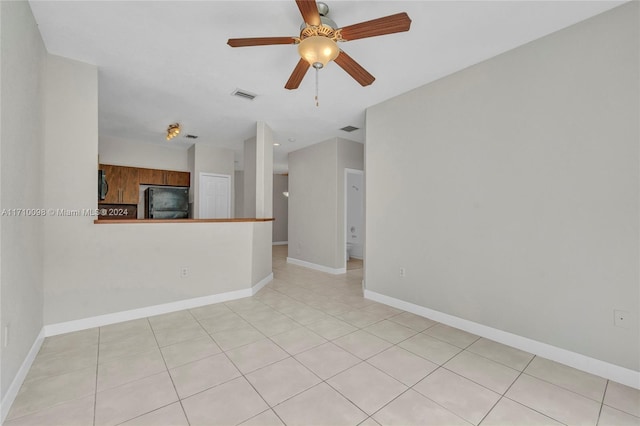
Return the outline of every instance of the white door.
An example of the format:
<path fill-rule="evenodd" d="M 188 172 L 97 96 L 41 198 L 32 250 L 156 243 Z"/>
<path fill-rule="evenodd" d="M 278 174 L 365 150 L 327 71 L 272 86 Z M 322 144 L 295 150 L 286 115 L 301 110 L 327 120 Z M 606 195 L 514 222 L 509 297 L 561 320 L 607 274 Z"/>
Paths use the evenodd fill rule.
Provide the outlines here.
<path fill-rule="evenodd" d="M 222 218 L 230 218 L 230 176 L 206 173 L 200 173 L 199 183 L 200 191 L 200 199 L 199 218 L 204 219 L 208 219 L 213 218 L 217 219 Z"/>

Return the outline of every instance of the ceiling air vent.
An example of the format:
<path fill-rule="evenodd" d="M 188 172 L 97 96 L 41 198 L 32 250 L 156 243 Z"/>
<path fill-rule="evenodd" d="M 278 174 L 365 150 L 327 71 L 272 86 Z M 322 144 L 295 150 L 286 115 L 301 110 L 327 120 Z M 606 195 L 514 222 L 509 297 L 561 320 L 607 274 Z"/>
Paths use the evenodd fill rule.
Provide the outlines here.
<path fill-rule="evenodd" d="M 231 95 L 246 99 L 251 100 L 255 99 L 257 95 L 240 89 L 236 89 Z"/>
<path fill-rule="evenodd" d="M 341 130 L 347 132 L 352 132 L 359 129 L 358 127 L 351 126 L 347 126 L 340 129 Z"/>

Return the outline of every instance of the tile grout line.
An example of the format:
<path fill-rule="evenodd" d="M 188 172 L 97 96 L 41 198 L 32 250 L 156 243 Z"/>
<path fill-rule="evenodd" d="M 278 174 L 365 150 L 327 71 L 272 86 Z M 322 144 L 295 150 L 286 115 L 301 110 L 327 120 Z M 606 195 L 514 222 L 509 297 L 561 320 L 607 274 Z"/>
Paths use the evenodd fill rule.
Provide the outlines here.
<path fill-rule="evenodd" d="M 508 387 L 503 394 L 503 396 L 507 396 L 506 395 L 513 386 L 524 373 L 524 372 L 526 369 L 533 361 L 536 357 L 536 355 L 535 354 L 523 368 L 520 372 L 516 378 Z"/>
<path fill-rule="evenodd" d="M 423 332 L 441 323 L 435 322 L 423 330 L 419 331 L 412 329 L 410 330 L 416 331 L 416 333 L 404 339 L 397 343 L 389 342 L 389 341 L 366 330 L 366 328 L 371 326 L 383 322 L 381 321 L 389 320 L 394 317 L 402 314 L 404 311 L 388 316 L 386 316 L 383 318 L 370 324 L 365 325 L 360 327 L 352 323 L 346 322 L 352 326 L 356 327 L 358 329 L 332 340 L 327 339 L 327 341 L 332 343 L 335 345 L 333 341 L 350 334 L 352 334 L 358 331 L 364 331 L 369 334 L 373 336 L 393 345 L 380 351 L 370 357 L 366 359 L 360 359 L 360 362 L 357 364 L 337 373 L 325 380 L 320 379 L 335 391 L 350 402 L 356 407 L 368 415 L 367 419 L 368 418 L 372 417 L 374 413 L 370 415 L 361 408 L 353 401 L 352 401 L 346 396 L 341 393 L 336 389 L 329 383 L 327 381 L 349 369 L 361 364 L 364 363 L 371 366 L 386 375 L 390 377 L 394 380 L 404 385 L 404 383 L 400 382 L 396 378 L 381 370 L 367 362 L 367 360 L 395 346 L 399 347 L 398 344 L 411 338 L 419 334 L 423 334 L 430 337 L 447 344 L 451 345 L 455 347 L 457 345 L 453 345 L 449 342 L 443 340 L 435 336 L 430 335 Z M 443 366 L 448 362 L 466 350 L 470 346 L 481 338 L 479 337 L 470 343 L 464 348 L 457 347 L 461 350 L 455 354 L 448 359 L 434 370 L 421 379 L 422 380 L 430 375 L 435 371 L 436 371 L 440 368 L 450 371 Z M 277 290 L 273 290 L 281 294 L 282 294 L 293 299 L 297 302 L 309 307 L 312 309 L 320 310 L 304 301 L 300 300 L 281 292 Z M 376 413 L 405 393 L 410 389 L 414 390 L 412 389 L 414 385 L 409 387 L 394 398 L 382 407 L 376 411 Z M 273 309 L 277 312 L 282 314 L 286 316 L 296 322 L 298 321 L 288 315 L 281 312 L 278 309 L 274 308 L 263 302 L 261 302 Z M 460 416 L 437 403 L 438 402 L 432 401 L 436 404 L 457 417 L 462 419 Z M 304 392 L 309 389 L 306 389 L 290 397 L 276 405 L 279 405 L 292 398 Z M 327 315 L 336 319 L 340 321 L 345 321 L 344 319 L 328 313 L 324 312 Z M 360 308 L 356 308 L 348 312 L 356 312 L 365 310 L 368 306 Z M 270 338 L 274 336 L 266 336 L 268 339 L 273 341 L 276 345 L 280 347 L 276 342 Z M 307 327 L 307 325 L 299 323 L 299 324 L 312 332 L 314 332 Z M 422 358 L 419 354 L 413 354 L 421 358 Z M 284 332 L 279 334 L 287 333 L 287 331 Z M 311 350 L 314 348 L 310 348 L 307 350 Z M 484 387 L 483 385 L 477 384 L 480 386 Z M 302 364 L 307 369 L 306 365 Z M 417 393 L 423 396 L 425 396 L 420 393 Z M 396 323 L 401 326 L 404 325 Z M 453 372 L 454 374 L 458 375 L 457 373 Z M 295 358 L 292 354 L 291 357 Z M 347 353 L 351 353 L 348 350 Z M 467 377 L 461 376 L 461 377 L 465 378 Z M 369 312 L 364 311 L 368 314 Z M 313 291 L 312 289 L 308 291 Z M 432 400 L 427 397 L 427 399 Z M 264 366 L 263 368 L 268 367 Z M 318 386 L 316 385 L 311 387 Z M 344 350 L 346 349 L 340 348 Z M 412 353 L 411 351 L 408 352 Z M 296 284 L 292 283 L 294 285 Z M 304 289 L 307 290 L 309 289 Z M 409 328 L 411 327 L 406 327 Z M 305 352 L 307 351 L 302 351 Z M 271 365 L 273 364 L 268 364 Z M 469 380 L 471 379 L 466 379 Z"/>
<path fill-rule="evenodd" d="M 312 371 L 305 365 L 296 359 L 297 363 L 298 362 L 318 377 L 318 378 L 323 381 L 288 398 L 282 401 L 277 406 L 312 388 L 317 386 L 321 383 L 324 383 L 348 401 L 356 407 L 361 411 L 367 416 L 363 421 L 365 421 L 369 418 L 373 418 L 373 415 L 382 409 L 412 388 L 404 384 L 394 377 L 367 362 L 367 360 L 399 344 L 391 342 L 387 340 L 365 330 L 365 328 L 377 324 L 381 322 L 402 314 L 405 311 L 402 311 L 381 319 L 370 324 L 365 325 L 360 327 L 341 318 L 331 314 L 325 313 L 331 317 L 342 322 L 345 322 L 350 325 L 356 328 L 356 330 L 337 337 L 334 339 L 325 339 L 328 341 L 324 343 L 331 343 L 334 345 L 359 359 L 360 362 L 356 364 L 338 372 L 331 376 L 326 379 L 323 379 L 316 374 L 316 373 Z M 337 389 L 336 389 L 327 381 L 348 370 L 364 363 L 372 367 L 396 381 L 401 384 L 408 387 L 406 389 L 387 403 L 382 407 L 374 412 L 375 413 L 370 414 L 365 411 L 347 396 L 342 393 Z M 362 359 L 343 348 L 335 343 L 333 341 L 348 335 L 355 333 L 359 331 L 363 331 L 369 334 L 386 342 L 391 344 L 391 346 L 380 351 L 365 359 Z M 416 335 L 421 333 L 421 331 L 417 331 L 408 327 L 406 327 L 416 332 L 416 333 L 408 337 L 400 342 L 407 340 Z M 348 312 L 362 311 L 371 305 L 369 305 L 361 308 L 356 308 Z M 300 301 L 300 302 L 314 309 L 318 309 L 310 305 L 305 302 Z M 425 330 L 437 324 L 439 323 L 435 323 L 430 326 L 424 329 Z M 307 325 L 301 324 L 304 327 L 308 329 Z M 307 350 L 311 350 L 314 348 L 310 348 Z M 395 323 L 401 326 L 402 324 Z M 433 372 L 430 372 L 426 377 Z M 284 293 L 278 292 L 282 294 Z M 419 355 L 413 354 L 417 356 Z"/>
<path fill-rule="evenodd" d="M 343 319 L 328 313 L 324 312 L 325 314 L 338 320 L 346 323 L 357 328 L 357 330 L 355 330 L 349 333 L 347 333 L 332 340 L 326 338 L 327 342 L 320 344 L 322 345 L 323 344 L 330 343 L 334 345 L 359 359 L 360 362 L 352 366 L 346 368 L 325 379 L 323 379 L 319 376 L 313 371 L 309 369 L 306 365 L 297 360 L 294 355 L 290 355 L 295 361 L 299 363 L 322 381 L 318 383 L 317 384 L 299 392 L 280 402 L 273 407 L 280 405 L 289 400 L 294 398 L 299 395 L 315 387 L 316 387 L 322 383 L 324 383 L 348 401 L 355 407 L 365 414 L 366 418 L 362 420 L 365 421 L 370 418 L 372 418 L 372 415 L 371 415 L 365 411 L 349 398 L 338 390 L 333 387 L 328 381 L 332 378 L 337 376 L 345 371 L 350 370 L 348 369 L 353 368 L 364 363 L 371 366 L 366 360 L 367 359 L 362 359 L 347 351 L 334 343 L 333 341 L 358 331 L 364 331 L 366 332 L 363 327 L 359 327 L 353 324 L 343 320 Z M 372 325 L 390 318 L 390 317 L 387 317 L 375 322 L 372 324 L 366 325 L 365 327 Z M 299 301 L 299 302 L 304 304 L 307 306 L 311 307 L 313 309 L 318 309 L 310 305 L 305 302 Z M 302 352 L 300 353 L 303 353 L 313 349 L 321 345 L 317 345 Z M 386 348 L 382 350 L 371 356 L 375 356 L 380 353 L 390 348 Z M 308 328 L 307 325 L 301 324 L 304 327 L 312 332 L 316 333 Z M 360 310 L 366 308 L 366 306 L 362 308 L 357 308 L 354 310 Z M 388 377 L 390 377 L 402 384 L 402 382 L 400 382 L 396 379 L 390 376 Z M 370 334 L 375 337 L 379 338 L 379 337 L 367 332 L 369 334 Z M 408 389 L 404 391 L 400 394 L 402 394 L 408 390 L 410 388 L 406 388 Z M 292 296 L 289 296 L 285 294 L 288 298 Z M 390 342 L 392 346 L 396 344 L 394 344 Z M 294 298 L 294 300 L 298 301 L 299 300 Z M 382 373 L 389 375 L 387 373 L 383 372 Z M 285 293 L 280 292 L 279 293 L 283 294 Z M 296 320 L 292 318 L 293 320 L 297 322 Z M 373 366 L 371 367 L 375 368 L 377 367 Z M 392 317 L 396 315 L 394 315 L 390 316 Z M 277 345 L 276 341 L 274 343 Z M 395 314 L 398 315 L 401 313 L 397 313 L 399 314 Z M 385 339 L 381 339 L 386 341 L 387 342 Z M 271 340 L 269 336 L 268 338 Z M 372 357 L 367 358 L 368 359 Z M 358 423 L 359 424 L 363 422 Z M 385 406 L 387 405 L 386 403 Z"/>
<path fill-rule="evenodd" d="M 165 370 L 170 379 L 180 406 L 187 422 L 190 426 L 191 423 L 183 406 L 181 397 L 177 390 L 174 380 L 170 372 L 163 353 L 160 346 L 154 329 L 148 317 L 146 318 L 148 323 L 155 340 L 166 370 Z M 173 402 L 163 406 L 155 409 L 146 413 L 144 413 L 136 417 L 141 417 L 141 416 L 160 409 L 175 403 Z M 190 315 L 195 318 L 188 309 Z"/>
<path fill-rule="evenodd" d="M 458 414 L 445 407 L 436 401 L 414 389 L 415 385 L 428 377 L 438 370 L 443 367 L 440 364 L 437 368 L 430 372 L 425 376 L 413 385 L 407 387 L 407 389 L 402 392 L 390 401 L 384 405 L 374 412 L 371 416 L 379 412 L 406 393 L 410 391 L 410 390 L 427 399 L 451 414 L 470 424 L 472 423 L 462 417 Z"/>
<path fill-rule="evenodd" d="M 419 334 L 422 334 L 422 331 L 418 331 L 414 334 L 396 343 L 391 342 L 381 337 L 368 332 L 363 328 L 359 328 L 359 330 L 345 334 L 345 336 L 360 331 L 364 331 L 392 345 L 376 353 L 365 359 L 362 359 L 351 353 L 347 350 L 336 344 L 331 341 L 329 341 L 357 358 L 359 358 L 361 362 L 337 373 L 323 381 L 329 386 L 350 402 L 355 406 L 366 414 L 371 418 L 378 412 L 406 393 L 410 390 L 413 390 L 422 396 L 428 399 L 448 412 L 465 421 L 468 421 L 457 414 L 422 394 L 414 390 L 415 385 L 441 368 L 446 369 L 443 365 L 461 353 L 466 350 L 453 345 L 452 346 L 462 349 L 442 364 L 435 364 L 439 366 L 430 372 L 413 385 L 409 386 L 392 376 L 388 373 L 369 363 L 368 360 L 394 347 L 397 347 L 406 351 L 420 358 L 430 362 L 434 362 L 399 346 L 399 344 Z M 392 399 L 370 415 L 360 407 L 353 401 L 332 386 L 326 381 L 348 370 L 364 363 L 365 363 L 408 388 L 406 389 Z M 403 311 L 370 325 L 373 325 L 398 315 L 400 315 L 406 311 Z M 445 342 L 433 336 L 426 335 L 435 339 L 451 345 L 449 342 Z M 424 331 L 438 324 L 437 322 L 422 330 Z M 474 343 L 472 341 L 467 347 Z M 478 337 L 474 342 L 480 339 Z M 333 340 L 337 340 L 339 337 Z"/>
<path fill-rule="evenodd" d="M 324 383 L 344 398 L 351 403 L 366 415 L 367 415 L 367 418 L 371 416 L 361 408 L 354 402 L 350 400 L 347 396 L 344 395 L 332 386 L 326 381 L 336 376 L 349 369 L 366 362 L 366 360 L 361 359 L 357 357 L 360 361 L 359 363 L 340 371 L 326 379 L 323 379 L 319 376 L 313 371 L 309 369 L 310 368 L 296 359 L 295 356 L 286 351 L 286 349 L 282 348 L 278 343 L 272 340 L 272 337 L 289 332 L 287 331 L 282 332 L 284 333 L 280 333 L 273 336 L 264 336 L 290 356 L 284 359 L 292 358 L 295 361 L 301 365 L 320 380 L 320 382 L 295 394 L 272 406 L 268 403 L 260 393 L 246 377 L 246 376 L 233 362 L 233 360 L 229 359 L 240 372 L 245 379 L 253 388 L 260 396 L 281 421 L 283 421 L 273 408 L 284 403 L 285 402 L 321 384 Z M 306 329 L 316 334 L 313 330 L 309 330 L 305 324 L 302 324 L 293 318 L 281 312 L 276 309 L 272 308 L 276 311 L 286 316 L 295 322 L 296 322 Z M 283 359 L 266 365 L 259 368 L 250 372 L 249 374 L 259 370 L 270 366 L 276 363 L 285 360 Z M 328 343 L 332 343 L 331 340 L 326 339 L 327 341 L 320 344 L 311 348 L 309 348 L 301 353 L 308 351 L 306 350 L 311 350 L 323 344 Z M 299 302 L 301 303 L 312 308 L 312 309 L 316 309 L 316 308 L 304 302 Z M 353 334 L 357 331 L 362 330 L 362 328 L 355 327 L 359 329 L 352 332 Z M 290 297 L 286 293 L 285 296 Z M 233 312 L 239 315 L 236 311 Z M 345 351 L 349 354 L 351 352 Z M 225 352 L 225 356 L 227 351 L 222 351 Z M 352 334 L 348 333 L 344 335 Z M 278 293 L 285 294 L 280 292 Z M 326 315 L 333 316 L 328 314 Z M 263 335 L 265 334 L 261 332 Z M 398 380 L 394 378 L 396 381 Z M 268 306 L 267 304 L 264 305 Z M 344 350 L 343 348 L 340 349 Z"/>
<path fill-rule="evenodd" d="M 376 411 L 376 413 L 381 410 L 410 389 L 416 392 L 423 397 L 428 399 L 448 412 L 465 421 L 471 423 L 471 422 L 445 407 L 444 406 L 418 391 L 414 389 L 415 385 L 416 385 L 437 371 L 443 369 L 452 373 L 458 376 L 499 395 L 500 397 L 487 413 L 486 413 L 478 424 L 482 423 L 486 417 L 493 409 L 502 398 L 504 394 L 500 394 L 489 388 L 468 378 L 457 373 L 445 367 L 444 365 L 468 349 L 461 349 L 461 350 L 441 364 L 435 364 L 439 366 L 438 367 L 426 375 L 413 385 L 409 386 L 409 388 L 403 392 L 391 401 Z M 430 362 L 434 362 L 425 358 L 424 358 L 419 355 L 409 351 L 411 353 Z M 506 393 L 513 384 L 517 379 L 517 377 L 505 392 Z M 468 345 L 467 344 L 467 348 L 472 345 L 475 341 Z M 518 376 L 518 377 L 522 374 L 522 370 Z M 399 347 L 403 350 L 405 348 Z M 529 363 L 532 361 L 530 359 Z"/>
<path fill-rule="evenodd" d="M 229 382 L 236 379 L 237 378 L 242 377 L 252 388 L 260 398 L 264 401 L 268 408 L 268 410 L 265 410 L 249 418 L 242 421 L 243 423 L 269 410 L 273 412 L 283 424 L 285 424 L 284 422 L 273 408 L 266 400 L 260 392 L 258 391 L 250 380 L 248 380 L 244 372 L 240 370 L 240 368 L 236 364 L 229 356 L 217 343 L 213 337 L 214 336 L 210 336 L 210 337 L 220 348 L 222 352 L 221 352 L 227 359 L 237 370 L 240 374 L 241 376 L 231 379 L 227 381 L 211 387 L 203 390 L 193 395 L 188 396 L 191 397 L 198 394 L 214 388 Z M 191 314 L 199 325 L 209 334 L 207 330 L 203 327 L 198 318 L 197 318 L 190 312 Z M 266 366 L 272 365 L 279 361 L 275 362 L 260 368 L 268 367 Z M 227 306 L 227 308 L 231 309 L 237 316 L 238 314 L 237 313 Z M 246 346 L 252 343 L 249 343 L 249 344 L 241 346 L 240 347 Z M 232 350 L 237 348 L 233 348 L 229 350 Z M 180 399 L 180 401 L 182 405 L 182 400 Z M 260 369 L 257 369 L 253 371 L 256 371 Z M 186 417 L 186 413 L 185 411 L 185 415 Z M 260 332 L 259 330 L 256 331 Z"/>
<path fill-rule="evenodd" d="M 605 384 L 605 388 L 602 396 L 602 400 L 598 414 L 596 425 L 599 424 L 600 420 L 600 419 L 604 405 L 604 401 L 607 391 L 609 383 L 609 380 L 607 380 Z"/>
<path fill-rule="evenodd" d="M 533 355 L 533 356 L 520 372 L 520 373 L 516 378 L 509 386 L 505 391 L 501 397 L 498 402 L 505 398 L 531 410 L 537 413 L 555 421 L 561 424 L 565 424 L 565 423 L 548 415 L 525 404 L 510 398 L 506 396 L 508 392 L 523 374 L 524 375 L 530 376 L 525 373 L 526 368 L 530 365 L 537 356 L 538 355 Z M 494 405 L 489 412 L 485 415 L 480 423 L 482 423 L 486 417 L 495 407 Z"/>
<path fill-rule="evenodd" d="M 606 390 L 608 386 L 609 380 L 603 378 L 599 376 L 595 376 L 601 378 L 606 381 L 605 385 L 605 389 L 603 393 L 602 401 L 597 400 L 582 394 L 573 390 L 560 385 L 561 384 L 554 383 L 550 381 L 532 374 L 522 371 L 523 374 L 540 381 L 555 387 L 561 390 L 571 393 L 575 395 L 586 399 L 593 402 L 599 403 L 602 405 L 607 405 L 603 403 Z"/>

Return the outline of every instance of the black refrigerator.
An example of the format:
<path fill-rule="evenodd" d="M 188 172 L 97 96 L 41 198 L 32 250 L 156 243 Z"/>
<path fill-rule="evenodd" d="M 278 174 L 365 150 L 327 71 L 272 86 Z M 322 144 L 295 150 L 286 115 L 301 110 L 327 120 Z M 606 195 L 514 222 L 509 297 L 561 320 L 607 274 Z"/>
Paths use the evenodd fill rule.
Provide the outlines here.
<path fill-rule="evenodd" d="M 188 188 L 166 187 L 150 187 L 145 190 L 145 219 L 181 219 L 188 218 L 189 199 Z"/>

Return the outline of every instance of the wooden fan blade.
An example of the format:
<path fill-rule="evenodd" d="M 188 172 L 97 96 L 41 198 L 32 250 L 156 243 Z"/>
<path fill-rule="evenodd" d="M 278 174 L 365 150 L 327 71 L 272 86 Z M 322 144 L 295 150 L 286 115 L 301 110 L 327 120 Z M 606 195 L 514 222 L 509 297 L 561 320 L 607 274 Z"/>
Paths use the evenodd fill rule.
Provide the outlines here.
<path fill-rule="evenodd" d="M 321 25 L 321 21 L 316 2 L 315 0 L 296 0 L 296 3 L 300 11 L 303 18 L 304 22 L 310 25 L 317 26 Z"/>
<path fill-rule="evenodd" d="M 310 66 L 308 62 L 304 59 L 300 59 L 298 63 L 294 69 L 290 77 L 285 86 L 286 89 L 292 90 L 298 88 L 306 73 Z"/>
<path fill-rule="evenodd" d="M 341 50 L 339 54 L 334 61 L 338 65 L 359 83 L 363 86 L 367 86 L 371 84 L 375 81 L 375 77 L 368 72 L 359 64 L 343 51 Z"/>
<path fill-rule="evenodd" d="M 243 38 L 229 39 L 227 44 L 232 47 L 246 47 L 250 46 L 271 45 L 291 44 L 295 44 L 295 37 L 262 37 L 260 38 Z"/>
<path fill-rule="evenodd" d="M 411 20 L 405 12 L 396 14 L 360 23 L 344 27 L 341 30 L 342 38 L 347 41 L 383 35 L 407 31 L 410 29 Z"/>

